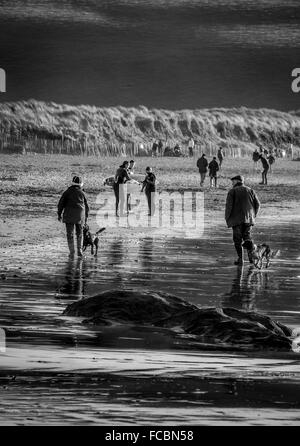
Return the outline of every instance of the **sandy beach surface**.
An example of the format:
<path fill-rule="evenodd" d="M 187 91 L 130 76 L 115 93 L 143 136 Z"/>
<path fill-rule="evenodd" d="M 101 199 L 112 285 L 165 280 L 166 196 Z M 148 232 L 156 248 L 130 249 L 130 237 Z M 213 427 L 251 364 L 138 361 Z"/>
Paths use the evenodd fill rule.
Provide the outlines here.
<path fill-rule="evenodd" d="M 230 232 L 224 224 L 222 200 L 226 191 L 205 191 L 211 202 L 219 196 L 219 205 L 205 208 L 204 233 L 199 236 L 165 228 L 108 228 L 101 237 L 98 258 L 88 252 L 82 261 L 68 261 L 64 227 L 54 218 L 58 194 L 4 195 L 1 205 L 0 272 L 1 276 L 0 313 L 0 326 L 6 333 L 6 350 L 0 353 L 0 424 L 25 425 L 48 424 L 149 425 L 299 425 L 300 356 L 295 352 L 244 352 L 203 350 L 192 344 L 187 348 L 171 339 L 164 330 L 127 326 L 116 326 L 98 329 L 82 324 L 82 319 L 61 316 L 68 303 L 108 290 L 121 289 L 165 291 L 202 307 L 229 306 L 264 313 L 296 330 L 300 325 L 299 298 L 299 204 L 297 200 L 270 202 L 264 205 L 254 231 L 255 240 L 269 244 L 281 253 L 272 261 L 270 269 L 256 270 L 247 264 L 238 270 L 233 264 L 234 255 Z M 92 230 L 96 230 L 96 194 L 88 196 L 93 204 L 90 222 Z"/>

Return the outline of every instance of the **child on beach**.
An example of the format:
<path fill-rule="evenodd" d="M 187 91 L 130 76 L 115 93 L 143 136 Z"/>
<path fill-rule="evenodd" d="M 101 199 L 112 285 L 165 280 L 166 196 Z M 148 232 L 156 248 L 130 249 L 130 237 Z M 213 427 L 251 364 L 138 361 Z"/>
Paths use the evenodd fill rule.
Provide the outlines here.
<path fill-rule="evenodd" d="M 152 172 L 152 168 L 147 166 L 146 171 L 146 176 L 142 184 L 143 184 L 142 188 L 142 192 L 145 190 L 148 206 L 148 214 L 149 216 L 154 215 L 155 209 L 155 204 L 154 200 L 156 187 L 155 182 L 156 184 L 156 177 L 154 173 Z"/>

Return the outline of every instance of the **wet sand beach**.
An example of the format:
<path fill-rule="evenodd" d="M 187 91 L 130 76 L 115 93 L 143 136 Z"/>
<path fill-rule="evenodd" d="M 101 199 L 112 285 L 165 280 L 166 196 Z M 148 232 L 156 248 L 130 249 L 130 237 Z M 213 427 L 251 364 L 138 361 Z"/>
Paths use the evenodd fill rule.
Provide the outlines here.
<path fill-rule="evenodd" d="M 62 316 L 62 312 L 69 303 L 111 289 L 123 289 L 165 291 L 202 307 L 219 307 L 226 306 L 261 312 L 292 328 L 300 327 L 299 296 L 299 214 L 296 202 L 284 211 L 287 218 L 275 221 L 271 206 L 263 211 L 270 218 L 259 217 L 254 233 L 256 241 L 271 243 L 273 249 L 281 251 L 268 269 L 258 270 L 246 263 L 242 269 L 231 265 L 234 257 L 230 231 L 224 225 L 221 211 L 215 212 L 213 224 L 206 224 L 203 237 L 184 237 L 166 230 L 156 229 L 108 229 L 101 237 L 99 254 L 96 259 L 88 252 L 83 260 L 68 260 L 64 228 L 48 217 L 22 218 L 24 239 L 36 227 L 36 242 L 32 238 L 29 243 L 20 239 L 15 245 L 2 238 L 1 267 L 0 326 L 6 331 L 7 351 L 1 354 L 0 385 L 0 424 L 175 424 L 238 424 L 245 425 L 284 424 L 291 425 L 300 424 L 298 395 L 299 389 L 299 354 L 292 352 L 228 352 L 199 350 L 192 342 L 189 348 L 173 341 L 164 330 L 141 327 L 119 326 L 97 329 L 82 324 L 82 319 Z"/>

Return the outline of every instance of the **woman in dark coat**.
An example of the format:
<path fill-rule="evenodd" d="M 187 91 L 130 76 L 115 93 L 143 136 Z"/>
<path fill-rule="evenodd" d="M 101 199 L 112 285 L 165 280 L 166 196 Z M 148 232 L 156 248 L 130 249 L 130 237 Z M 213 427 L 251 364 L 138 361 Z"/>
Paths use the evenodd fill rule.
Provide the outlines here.
<path fill-rule="evenodd" d="M 260 157 L 260 155 L 257 149 L 256 148 L 252 155 L 252 159 L 254 163 L 254 168 L 257 168 L 257 162 L 259 161 Z"/>
<path fill-rule="evenodd" d="M 130 181 L 130 177 L 128 173 L 128 165 L 129 165 L 128 161 L 124 161 L 123 163 L 117 170 L 113 187 L 115 195 L 116 202 L 115 206 L 115 210 L 116 216 L 119 216 L 118 212 L 119 206 L 120 203 L 120 213 L 121 217 L 124 213 L 124 210 L 125 204 L 127 201 L 127 196 L 124 185 L 125 185 L 126 181 Z"/>
<path fill-rule="evenodd" d="M 83 183 L 81 178 L 77 176 L 73 176 L 72 184 L 62 195 L 58 204 L 58 221 L 64 220 L 63 221 L 66 225 L 67 238 L 70 254 L 70 258 L 73 258 L 75 254 L 74 229 L 76 229 L 77 247 L 77 251 L 78 257 L 82 257 L 83 230 L 83 226 L 87 219 L 88 218 L 89 208 L 85 194 L 82 189 Z"/>

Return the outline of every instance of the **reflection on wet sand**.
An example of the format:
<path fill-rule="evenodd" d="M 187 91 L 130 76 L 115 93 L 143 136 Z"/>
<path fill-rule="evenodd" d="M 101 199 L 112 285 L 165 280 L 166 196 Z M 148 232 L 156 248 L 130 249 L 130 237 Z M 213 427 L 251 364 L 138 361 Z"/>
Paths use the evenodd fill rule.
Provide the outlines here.
<path fill-rule="evenodd" d="M 85 288 L 86 280 L 85 282 L 86 274 L 85 276 L 86 264 L 80 259 L 75 260 L 69 260 L 66 265 L 63 284 L 59 287 L 57 291 L 59 295 L 65 299 L 67 298 L 74 299 L 82 299 L 85 294 Z"/>
<path fill-rule="evenodd" d="M 110 247 L 108 254 L 108 265 L 117 266 L 115 265 L 120 265 L 123 263 L 124 255 L 124 250 L 123 239 L 120 237 L 118 237 L 112 241 Z"/>
<path fill-rule="evenodd" d="M 112 267 L 113 275 L 112 283 L 114 283 L 118 286 L 122 287 L 127 280 L 129 274 L 126 267 L 127 263 L 126 257 L 128 253 L 124 246 L 124 240 L 120 237 L 118 237 L 112 241 L 106 254 L 106 258 L 107 266 Z M 109 274 L 107 274 L 106 279 L 108 279 Z"/>
<path fill-rule="evenodd" d="M 299 386 L 299 361 L 294 352 L 281 353 L 267 352 L 251 355 L 245 352 L 234 355 L 228 352 L 196 352 L 195 348 L 179 350 L 183 345 L 177 343 L 170 359 L 170 350 L 174 345 L 164 330 L 118 325 L 108 326 L 99 331 L 75 318 L 61 315 L 70 302 L 111 290 L 138 290 L 167 292 L 201 308 L 223 306 L 256 311 L 294 328 L 299 326 L 299 237 L 298 222 L 285 224 L 263 227 L 258 235 L 260 240 L 266 240 L 275 249 L 281 249 L 281 256 L 273 260 L 269 269 L 260 271 L 246 265 L 240 270 L 232 265 L 231 240 L 226 229 L 212 229 L 208 236 L 198 240 L 164 236 L 148 231 L 140 235 L 135 231 L 105 232 L 97 259 L 88 252 L 82 261 L 67 262 L 67 248 L 61 237 L 32 246 L 26 245 L 17 250 L 13 247 L 1 252 L 0 325 L 6 332 L 7 354 L 0 358 L 5 385 L 9 387 L 0 402 L 1 423 L 6 419 L 13 423 L 59 422 L 63 420 L 71 423 L 89 419 L 91 423 L 112 422 L 142 423 L 151 420 L 156 424 L 162 421 L 177 424 L 200 420 L 211 423 L 224 419 L 223 407 L 230 411 L 229 423 L 264 424 L 278 420 L 293 424 L 297 423 L 295 395 Z M 20 385 L 20 376 L 13 382 L 4 369 L 4 357 L 8 367 L 22 368 L 26 373 L 25 382 Z M 139 371 L 146 381 L 135 381 L 132 387 L 127 387 L 128 377 Z M 93 368 L 94 373 L 81 396 L 79 391 Z M 67 366 L 65 395 L 62 402 L 63 383 L 60 378 Z M 49 368 L 51 385 L 45 384 L 45 371 L 42 367 Z M 174 414 L 166 415 L 166 400 L 169 406 L 174 404 Z M 220 392 L 220 378 L 225 376 L 224 391 Z M 52 405 L 54 386 L 57 392 L 57 401 Z M 31 415 L 35 404 L 41 416 Z M 188 375 L 190 380 L 190 391 L 186 386 Z M 79 384 L 78 376 L 81 369 L 82 380 Z M 120 381 L 121 374 L 125 375 L 124 384 Z M 270 388 L 260 387 L 268 381 Z M 187 404 L 190 399 L 193 406 L 189 409 Z M 132 389 L 137 388 L 140 393 L 134 394 Z M 214 375 L 217 381 L 216 387 L 212 379 Z M 247 394 L 240 387 L 247 386 Z M 165 378 L 170 378 L 168 389 Z M 181 404 L 185 412 L 178 411 Z M 155 385 L 155 395 L 150 394 Z M 108 374 L 116 380 L 107 379 Z M 99 385 L 104 384 L 103 393 Z"/>
<path fill-rule="evenodd" d="M 258 292 L 262 292 L 267 288 L 268 280 L 268 272 L 258 270 L 253 266 L 246 267 L 242 266 L 238 266 L 236 272 L 236 274 L 232 282 L 231 292 L 225 294 L 222 300 L 222 306 L 227 307 L 232 307 L 242 309 L 248 311 L 257 311 L 257 303 L 256 301 Z"/>
<path fill-rule="evenodd" d="M 153 255 L 153 247 L 154 242 L 153 237 L 145 237 L 141 242 L 138 255 L 141 260 L 141 267 L 143 271 L 144 272 L 148 273 L 152 272 L 154 266 L 153 263 L 154 262 Z"/>

